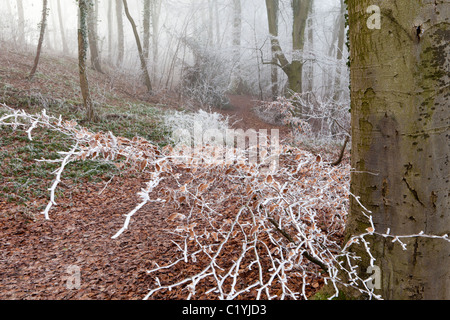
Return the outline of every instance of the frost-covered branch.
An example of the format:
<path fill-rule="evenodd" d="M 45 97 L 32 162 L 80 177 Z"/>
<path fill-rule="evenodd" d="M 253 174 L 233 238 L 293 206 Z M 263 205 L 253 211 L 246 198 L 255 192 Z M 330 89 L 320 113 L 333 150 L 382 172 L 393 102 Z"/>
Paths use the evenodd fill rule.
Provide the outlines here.
<path fill-rule="evenodd" d="M 169 291 L 184 299 L 308 299 L 322 283 L 331 283 L 337 296 L 341 286 L 354 288 L 374 299 L 381 299 L 368 284 L 370 280 L 357 276 L 358 262 L 363 258 L 350 251 L 353 245 L 362 244 L 366 255 L 374 266 L 375 259 L 371 253 L 370 237 L 377 235 L 387 238 L 407 249 L 404 238 L 424 237 L 450 242 L 448 235 L 427 235 L 422 232 L 411 235 L 392 235 L 388 229 L 385 234 L 376 229 L 369 211 L 360 203 L 369 225 L 365 233 L 351 237 L 344 245 L 343 240 L 350 196 L 360 202 L 349 190 L 350 168 L 346 165 L 331 166 L 315 155 L 297 148 L 283 145 L 275 149 L 261 140 L 257 147 L 258 161 L 249 161 L 250 150 L 243 150 L 234 145 L 179 144 L 161 149 L 141 138 L 127 139 L 108 133 L 93 133 L 74 122 L 49 116 L 44 112 L 35 116 L 22 111 L 5 108 L 8 112 L 0 118 L 0 125 L 22 130 L 32 140 L 36 128 L 40 127 L 59 132 L 74 141 L 71 152 L 59 152 L 64 158 L 57 160 L 38 160 L 61 163 L 50 191 L 50 201 L 44 213 L 46 218 L 55 202 L 55 190 L 67 165 L 74 160 L 100 159 L 115 163 L 119 169 L 130 168 L 148 173 L 150 178 L 139 194 L 141 201 L 126 215 L 123 227 L 111 238 L 118 239 L 129 227 L 130 221 L 148 203 L 160 201 L 169 211 L 166 221 L 176 257 L 168 262 L 154 261 L 155 267 L 147 272 L 155 281 L 145 299 L 163 298 Z M 267 171 L 267 161 L 277 159 L 276 166 Z"/>

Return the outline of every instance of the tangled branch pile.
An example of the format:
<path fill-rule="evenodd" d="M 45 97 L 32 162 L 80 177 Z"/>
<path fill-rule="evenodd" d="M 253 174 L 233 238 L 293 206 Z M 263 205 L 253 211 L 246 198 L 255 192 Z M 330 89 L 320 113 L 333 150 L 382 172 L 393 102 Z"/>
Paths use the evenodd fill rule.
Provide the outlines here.
<path fill-rule="evenodd" d="M 249 164 L 247 151 L 217 146 L 198 146 L 194 148 L 184 145 L 175 148 L 168 146 L 161 150 L 142 138 L 127 139 L 103 132 L 93 133 L 71 121 L 67 121 L 47 115 L 45 111 L 36 115 L 8 108 L 9 113 L 0 118 L 0 124 L 22 129 L 33 139 L 33 130 L 39 126 L 62 133 L 74 140 L 72 149 L 68 152 L 61 152 L 60 160 L 41 160 L 61 163 L 50 191 L 50 201 L 44 212 L 45 217 L 49 219 L 52 206 L 56 204 L 55 191 L 65 167 L 72 161 L 89 159 L 114 162 L 118 168 L 148 172 L 151 178 L 140 194 L 142 201 L 127 215 L 123 226 L 112 238 L 117 238 L 128 229 L 129 223 L 135 213 L 149 202 L 159 201 L 172 208 L 173 213 L 167 217 L 169 232 L 179 250 L 179 259 L 168 265 L 161 266 L 155 261 L 155 268 L 148 273 L 155 277 L 155 286 L 145 298 L 157 298 L 171 290 L 179 290 L 178 297 L 193 298 L 215 298 L 226 299 L 249 298 L 264 299 L 307 298 L 322 280 L 336 275 L 348 200 L 348 168 L 330 166 L 311 154 L 295 148 L 284 146 L 275 151 L 269 146 L 259 148 L 259 162 Z M 278 166 L 268 168 L 267 159 L 273 159 L 274 155 L 278 158 Z M 173 270 L 191 270 L 190 274 Z"/>
<path fill-rule="evenodd" d="M 374 233 L 373 224 L 365 234 L 355 236 L 343 247 L 342 242 L 349 198 L 349 168 L 343 165 L 335 167 L 323 162 L 321 158 L 299 149 L 282 145 L 276 150 L 266 144 L 258 145 L 258 162 L 248 162 L 248 150 L 237 150 L 231 147 L 209 146 L 170 146 L 160 149 L 142 138 L 127 139 L 101 132 L 93 133 L 75 123 L 50 116 L 45 113 L 34 115 L 5 107 L 9 112 L 0 118 L 0 126 L 11 126 L 25 130 L 31 140 L 34 128 L 42 127 L 63 133 L 74 141 L 70 152 L 61 152 L 60 160 L 41 160 L 61 163 L 51 189 L 50 201 L 43 214 L 49 219 L 52 206 L 56 204 L 55 191 L 65 167 L 72 161 L 91 159 L 114 162 L 117 167 L 124 170 L 134 170 L 148 173 L 149 181 L 139 194 L 142 200 L 125 218 L 124 225 L 112 238 L 116 238 L 126 231 L 134 214 L 150 202 L 162 202 L 171 208 L 171 214 L 167 216 L 167 231 L 178 251 L 178 258 L 163 266 L 153 260 L 154 268 L 148 272 L 156 283 L 145 298 L 160 299 L 307 299 L 324 282 L 331 282 L 339 293 L 337 284 L 354 287 L 372 298 L 379 298 L 367 284 L 372 279 L 360 279 L 355 271 L 359 258 L 348 250 L 354 243 L 363 242 L 370 257 L 370 249 L 365 237 Z"/>
<path fill-rule="evenodd" d="M 312 92 L 304 93 L 293 93 L 288 97 L 283 96 L 279 97 L 274 101 L 263 101 L 257 109 L 259 116 L 269 122 L 276 122 L 291 126 L 295 138 L 323 139 L 325 138 L 332 139 L 341 135 L 348 136 L 350 123 L 349 102 L 337 102 L 332 99 L 322 98 L 316 95 Z"/>

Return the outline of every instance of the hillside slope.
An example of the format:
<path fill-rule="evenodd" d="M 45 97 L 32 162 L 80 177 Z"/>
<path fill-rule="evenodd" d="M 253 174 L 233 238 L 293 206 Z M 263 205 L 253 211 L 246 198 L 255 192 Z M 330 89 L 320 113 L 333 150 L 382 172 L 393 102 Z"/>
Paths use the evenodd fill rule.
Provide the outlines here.
<path fill-rule="evenodd" d="M 0 57 L 0 102 L 32 114 L 39 113 L 45 107 L 50 114 L 77 121 L 76 130 L 90 130 L 88 141 L 79 140 L 85 159 L 76 159 L 64 171 L 56 192 L 56 204 L 50 212 L 50 220 L 45 220 L 42 213 L 49 201 L 49 190 L 60 163 L 37 162 L 36 159 L 61 159 L 60 151 L 70 151 L 78 135 L 64 134 L 72 122 L 62 123 L 59 131 L 44 125 L 33 130 L 34 140 L 30 141 L 25 130 L 33 124 L 25 122 L 16 131 L 10 126 L 2 126 L 0 137 L 0 173 L 2 177 L 0 204 L 0 299 L 141 299 L 153 288 L 161 287 L 151 299 L 183 299 L 195 293 L 195 286 L 175 286 L 169 290 L 164 288 L 184 279 L 199 279 L 196 299 L 223 298 L 223 290 L 240 299 L 269 298 L 306 298 L 314 294 L 324 283 L 319 270 L 332 261 L 329 254 L 338 252 L 346 216 L 349 169 L 346 165 L 333 168 L 321 157 L 286 145 L 282 146 L 278 170 L 273 175 L 261 174 L 261 166 L 237 162 L 227 163 L 208 162 L 211 153 L 205 147 L 195 161 L 174 152 L 161 125 L 161 114 L 168 108 L 177 109 L 176 104 L 163 95 L 148 98 L 134 76 L 91 73 L 91 86 L 100 119 L 98 123 L 85 123 L 78 90 L 76 61 L 69 58 L 44 56 L 34 80 L 26 79 L 33 55 L 6 50 Z M 119 162 L 87 156 L 89 149 L 101 142 L 107 145 L 113 142 L 109 130 L 126 146 L 122 153 L 148 147 L 151 152 L 141 154 L 131 153 L 125 158 L 130 170 L 122 170 Z M 240 117 L 247 114 L 249 99 L 245 97 L 232 112 L 223 114 Z M 247 117 L 239 127 L 272 128 L 253 117 Z M 116 239 L 110 239 L 124 224 L 124 216 L 135 212 L 128 229 Z M 319 262 L 304 252 L 311 248 L 321 251 Z M 291 245 L 294 239 L 313 241 L 308 247 Z M 202 268 L 213 268 L 213 273 L 202 273 Z M 296 211 L 296 220 L 289 216 L 290 210 Z M 245 290 L 260 284 L 261 290 Z M 300 225 L 305 233 L 297 233 Z M 8 111 L 2 108 L 0 117 Z M 146 272 L 155 269 L 151 276 Z"/>

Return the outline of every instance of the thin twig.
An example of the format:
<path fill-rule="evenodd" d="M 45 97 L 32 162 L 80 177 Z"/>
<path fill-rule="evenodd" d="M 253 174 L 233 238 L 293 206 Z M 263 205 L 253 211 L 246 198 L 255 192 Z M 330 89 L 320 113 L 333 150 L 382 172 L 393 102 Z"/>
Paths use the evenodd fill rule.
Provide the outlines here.
<path fill-rule="evenodd" d="M 268 219 L 277 230 L 279 232 L 290 242 L 295 244 L 296 243 L 293 239 L 291 235 L 285 230 L 281 229 L 279 225 L 274 219 L 270 218 Z M 301 253 L 305 258 L 317 265 L 320 266 L 328 275 L 328 269 L 326 265 L 316 258 L 315 258 L 305 251 Z"/>

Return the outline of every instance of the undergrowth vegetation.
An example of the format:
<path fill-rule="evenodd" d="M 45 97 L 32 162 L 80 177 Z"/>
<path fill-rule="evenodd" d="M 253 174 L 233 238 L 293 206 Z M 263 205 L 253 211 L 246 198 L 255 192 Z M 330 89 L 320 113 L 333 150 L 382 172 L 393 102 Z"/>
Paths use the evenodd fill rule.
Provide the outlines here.
<path fill-rule="evenodd" d="M 117 136 L 110 132 L 93 132 L 74 121 L 47 115 L 45 111 L 35 115 L 3 106 L 5 111 L 0 119 L 0 125 L 20 130 L 31 141 L 39 140 L 44 129 L 63 135 L 72 145 L 58 152 L 60 158 L 41 160 L 45 163 L 58 164 L 50 191 L 50 199 L 43 213 L 46 219 L 50 219 L 58 198 L 57 191 L 61 182 L 61 177 L 72 162 L 96 161 L 100 163 L 111 164 L 123 172 L 145 172 L 149 179 L 139 194 L 141 202 L 125 216 L 123 227 L 111 237 L 116 239 L 129 230 L 130 222 L 141 208 L 152 202 L 161 202 L 173 211 L 166 219 L 168 232 L 179 252 L 179 258 L 166 265 L 154 261 L 154 268 L 148 271 L 155 283 L 145 298 L 162 298 L 161 294 L 177 298 L 237 299 L 242 298 L 271 299 L 306 299 L 324 282 L 331 282 L 339 293 L 336 284 L 355 287 L 370 296 L 374 296 L 365 281 L 354 274 L 351 264 L 359 259 L 345 249 L 353 243 L 357 243 L 372 232 L 355 237 L 342 249 L 342 240 L 347 212 L 349 173 L 348 166 L 334 167 L 324 162 L 320 157 L 291 146 L 259 143 L 259 162 L 249 162 L 246 153 L 231 146 L 210 146 L 168 145 L 162 148 L 141 137 L 128 138 Z M 337 275 L 344 271 L 352 280 L 347 284 Z M 342 266 L 343 258 L 351 265 L 349 270 Z"/>
<path fill-rule="evenodd" d="M 43 139 L 37 140 L 31 140 L 9 127 L 2 127 L 2 137 L 0 141 L 0 174 L 2 178 L 1 192 L 8 203 L 14 203 L 18 206 L 15 211 L 26 213 L 26 218 L 34 219 L 34 214 L 28 213 L 43 210 L 45 206 L 42 202 L 48 195 L 48 189 L 51 184 L 51 173 L 57 169 L 58 164 L 50 162 L 43 162 L 35 161 L 41 159 L 56 160 L 60 156 L 59 152 L 71 149 L 72 140 L 62 133 L 46 128 L 37 128 L 36 132 Z M 103 131 L 108 132 L 131 139 L 136 136 L 142 137 L 157 145 L 163 146 L 169 143 L 168 134 L 162 122 L 164 112 L 160 109 L 146 103 L 126 103 L 118 105 L 97 104 L 98 121 L 90 123 L 84 123 L 85 113 L 76 98 L 57 99 L 34 90 L 20 90 L 4 83 L 1 89 L 0 103 L 12 105 L 30 112 L 40 112 L 43 108 L 51 115 L 79 122 L 94 131 Z M 109 162 L 90 161 L 75 161 L 64 173 L 65 183 L 68 188 L 87 182 L 107 181 L 119 173 L 118 169 Z M 3 107 L 0 111 L 0 118 L 6 111 Z"/>

